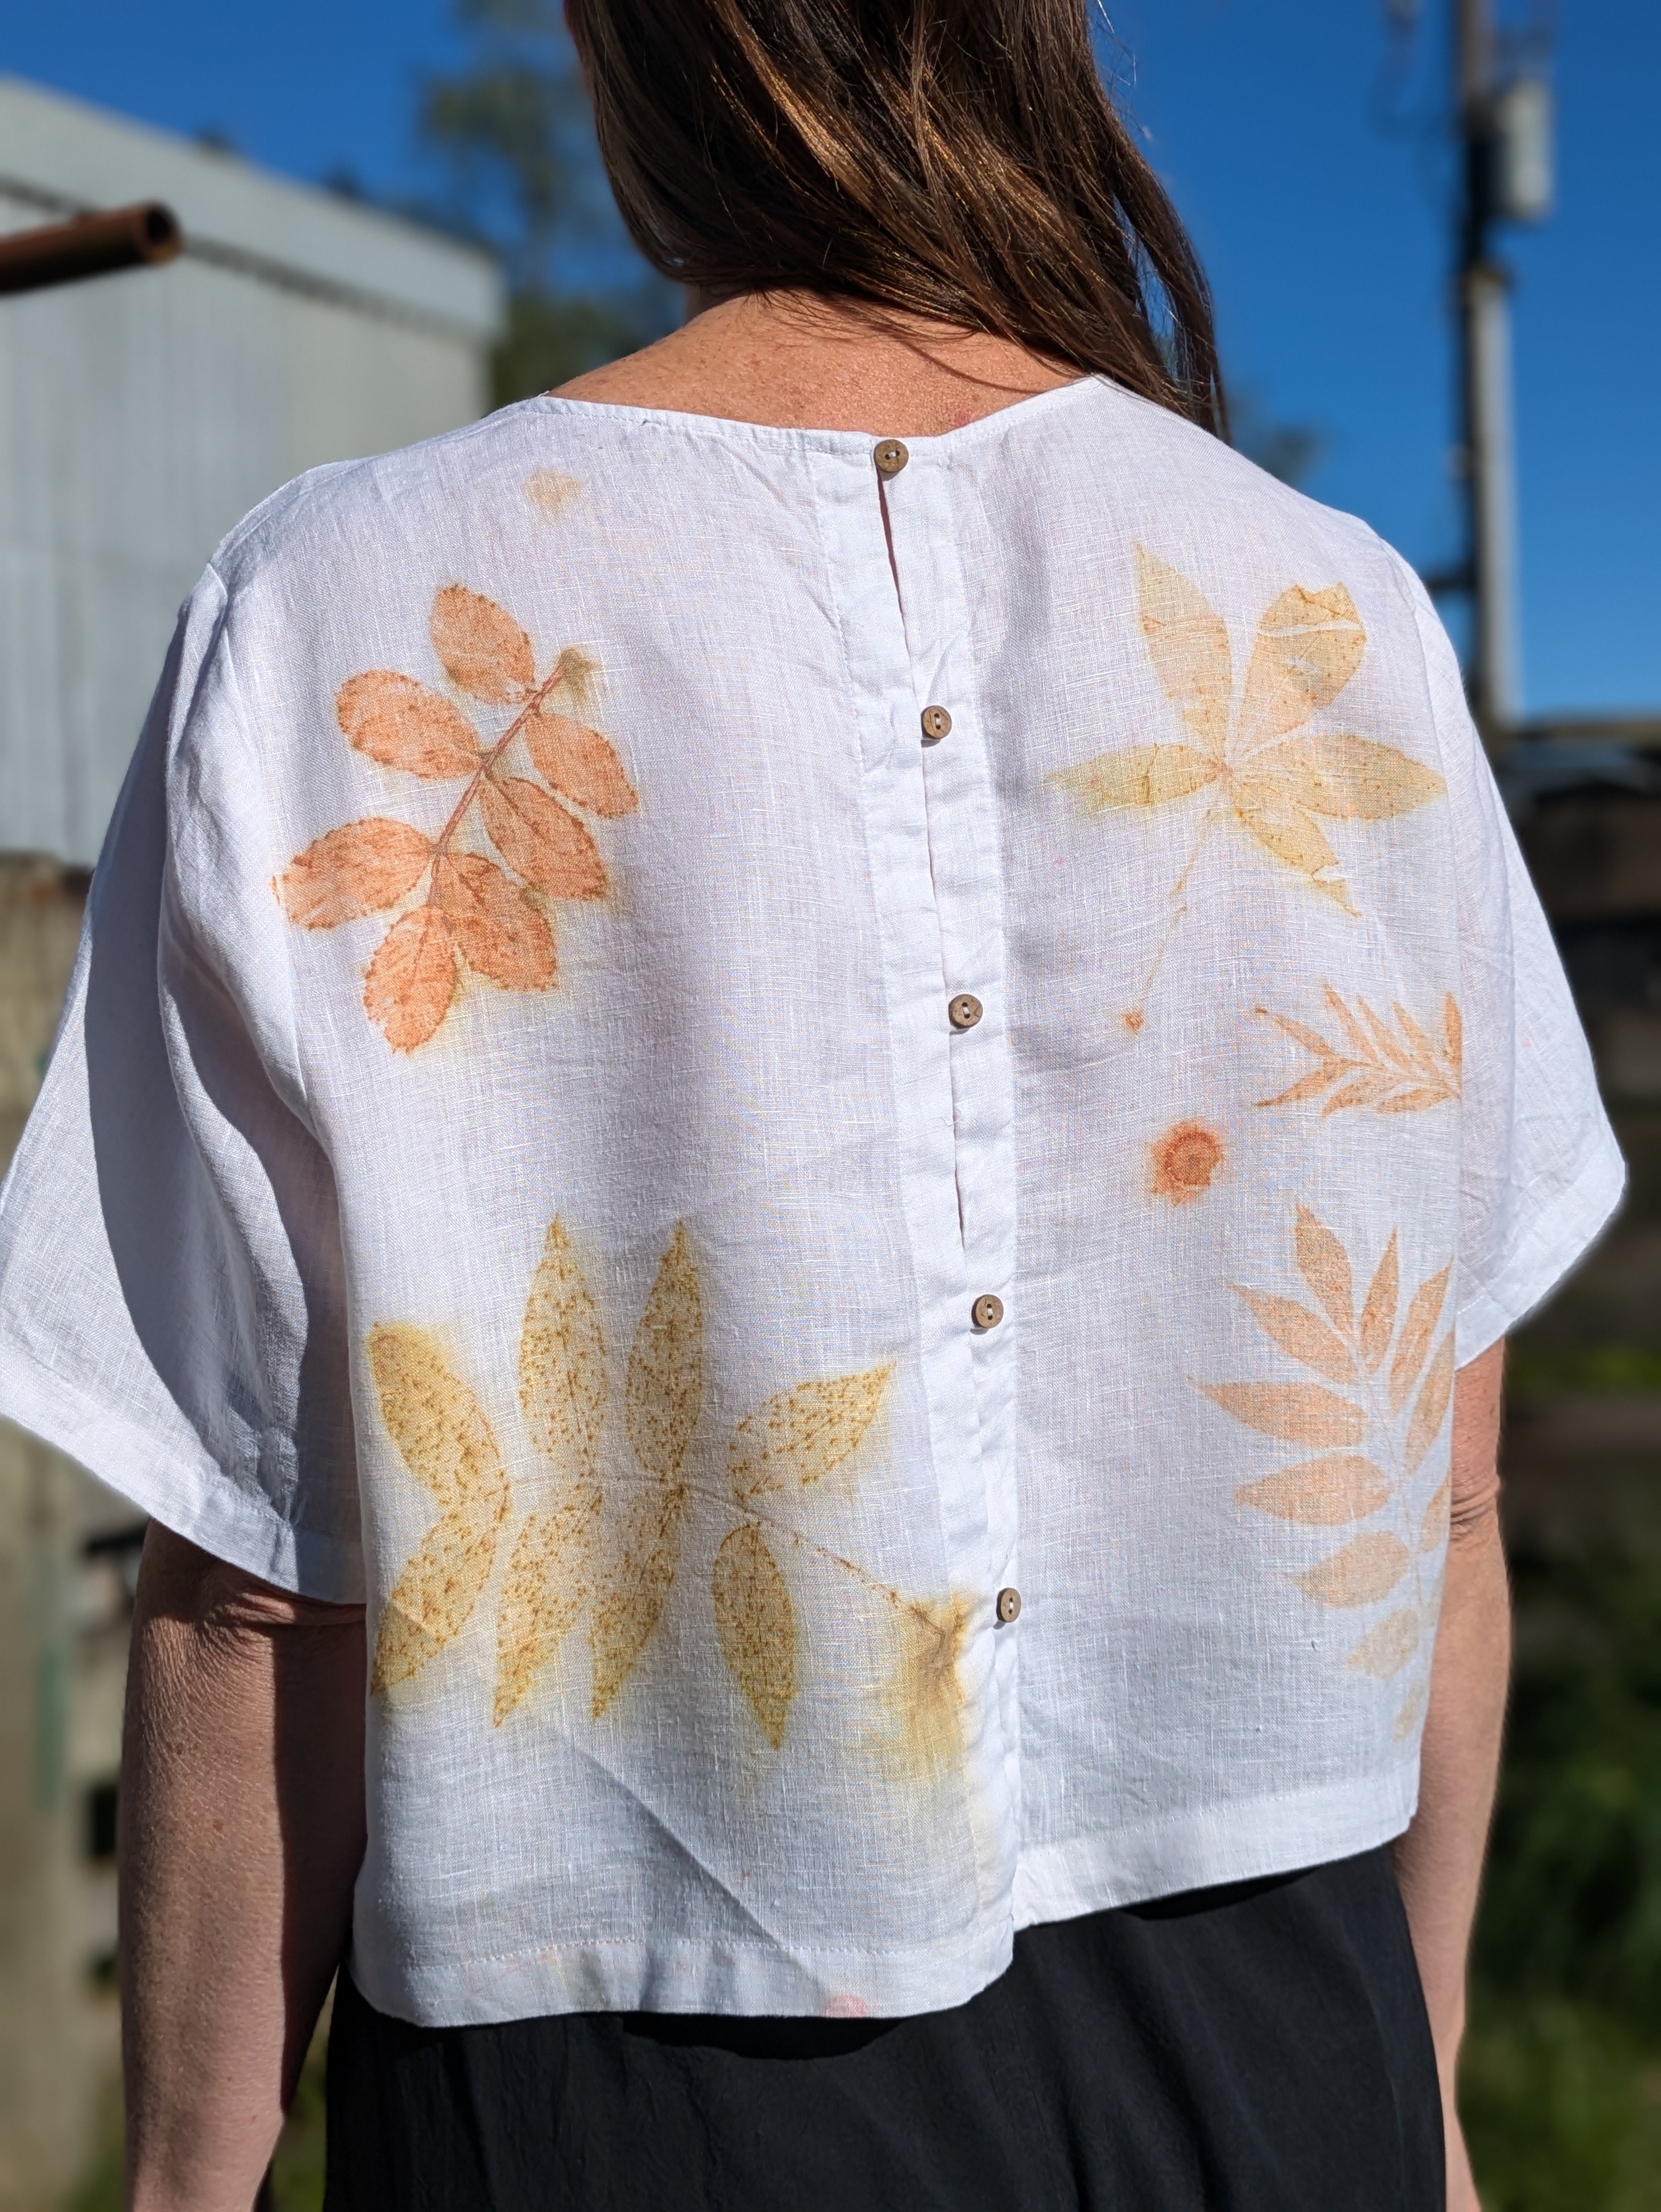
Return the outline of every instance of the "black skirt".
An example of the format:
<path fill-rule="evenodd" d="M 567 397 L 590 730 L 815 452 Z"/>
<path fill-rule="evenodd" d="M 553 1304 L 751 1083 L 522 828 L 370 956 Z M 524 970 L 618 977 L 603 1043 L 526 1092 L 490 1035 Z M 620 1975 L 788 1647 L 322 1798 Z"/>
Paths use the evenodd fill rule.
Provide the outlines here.
<path fill-rule="evenodd" d="M 342 1972 L 329 2047 L 327 2212 L 1445 2212 L 1442 2124 L 1434 2057 L 1421 1986 L 1388 1851 L 1381 1850 L 1322 1868 L 1037 1927 L 1018 1936 L 1011 1970 L 964 2007 L 895 2021 L 591 2014 L 538 2018 L 502 2026 L 422 2029 L 378 2013 Z"/>

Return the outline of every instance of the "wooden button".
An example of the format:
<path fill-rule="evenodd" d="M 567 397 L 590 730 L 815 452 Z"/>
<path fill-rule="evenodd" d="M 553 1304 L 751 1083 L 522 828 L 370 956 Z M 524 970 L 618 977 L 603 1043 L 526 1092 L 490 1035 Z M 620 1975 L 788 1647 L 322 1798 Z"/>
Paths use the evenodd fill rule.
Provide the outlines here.
<path fill-rule="evenodd" d="M 971 1318 L 976 1329 L 983 1331 L 991 1329 L 1000 1323 L 1004 1316 L 1004 1307 L 1001 1300 L 995 1294 L 987 1293 L 977 1298 L 971 1309 Z"/>
<path fill-rule="evenodd" d="M 960 1031 L 972 1028 L 983 1018 L 983 1006 L 980 1000 L 970 994 L 959 994 L 949 1001 L 948 1014 L 952 1027 Z"/>
<path fill-rule="evenodd" d="M 995 1601 L 996 1616 L 1001 1624 L 1007 1625 L 1018 1619 L 1021 1611 L 1022 1601 L 1019 1590 L 1012 1587 L 1007 1587 L 998 1591 Z"/>
<path fill-rule="evenodd" d="M 952 725 L 952 719 L 948 710 L 942 706 L 931 704 L 923 709 L 921 719 L 924 741 L 930 744 L 938 742 L 950 733 Z"/>
<path fill-rule="evenodd" d="M 887 439 L 877 443 L 873 452 L 873 462 L 879 474 L 885 477 L 896 477 L 907 465 L 910 458 L 908 447 L 898 439 Z"/>

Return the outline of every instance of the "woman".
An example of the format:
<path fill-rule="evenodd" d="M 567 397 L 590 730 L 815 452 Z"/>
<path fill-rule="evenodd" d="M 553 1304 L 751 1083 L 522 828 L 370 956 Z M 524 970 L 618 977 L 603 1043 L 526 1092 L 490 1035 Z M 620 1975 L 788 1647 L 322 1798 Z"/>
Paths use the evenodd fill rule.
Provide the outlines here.
<path fill-rule="evenodd" d="M 314 471 L 232 533 L 188 607 L 102 863 L 65 1028 L 0 1213 L 4 1410 L 76 1453 L 152 1514 L 137 1622 L 122 1816 L 131 2202 L 212 2212 L 251 2201 L 332 1974 L 331 2206 L 1469 2208 L 1453 2097 L 1464 1963 L 1504 1703 L 1506 1603 L 1493 1509 L 1500 1344 L 1607 1218 L 1621 1176 L 1566 989 L 1421 587 L 1366 531 L 1264 478 L 1226 447 L 1206 292 L 1179 224 L 1102 94 L 1078 0 L 573 0 L 571 17 L 618 202 L 648 258 L 713 303 L 657 348 L 411 453 Z"/>

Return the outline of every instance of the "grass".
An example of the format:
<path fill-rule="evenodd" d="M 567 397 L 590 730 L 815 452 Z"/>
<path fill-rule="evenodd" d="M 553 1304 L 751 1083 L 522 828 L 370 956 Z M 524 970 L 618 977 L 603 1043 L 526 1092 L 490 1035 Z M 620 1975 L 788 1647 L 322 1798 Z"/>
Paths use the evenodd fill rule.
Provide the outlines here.
<path fill-rule="evenodd" d="M 1648 1346 L 1621 1344 L 1548 1347 L 1518 1344 L 1507 1350 L 1506 1381 L 1509 1390 L 1531 1396 L 1561 1392 L 1621 1395 L 1661 1393 L 1661 1351 Z"/>
<path fill-rule="evenodd" d="M 1661 2212 L 1661 1572 L 1627 1562 L 1522 1559 L 1512 1562 L 1519 1622 L 1519 1656 L 1493 1846 L 1474 1958 L 1471 2030 L 1461 2079 L 1462 2108 L 1486 2212 Z"/>

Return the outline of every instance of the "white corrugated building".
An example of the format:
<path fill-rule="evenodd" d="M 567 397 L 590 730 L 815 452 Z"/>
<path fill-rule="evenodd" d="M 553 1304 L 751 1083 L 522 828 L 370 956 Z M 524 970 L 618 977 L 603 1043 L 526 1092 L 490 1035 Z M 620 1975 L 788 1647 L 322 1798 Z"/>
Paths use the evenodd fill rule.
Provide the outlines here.
<path fill-rule="evenodd" d="M 405 445 L 473 418 L 488 404 L 488 356 L 503 307 L 498 270 L 482 255 L 433 232 L 9 77 L 0 76 L 0 233 L 145 199 L 167 202 L 184 226 L 186 253 L 173 263 L 0 300 L 0 1160 L 8 1158 L 34 1090 L 67 974 L 82 896 L 183 599 L 222 535 L 271 490 L 314 464 Z M 0 1429 L 0 2212 L 57 2206 L 89 2153 L 99 2081 L 113 2060 L 113 2004 L 88 1995 L 114 1942 L 110 1814 L 118 1751 L 131 1512 L 55 1454 Z"/>

